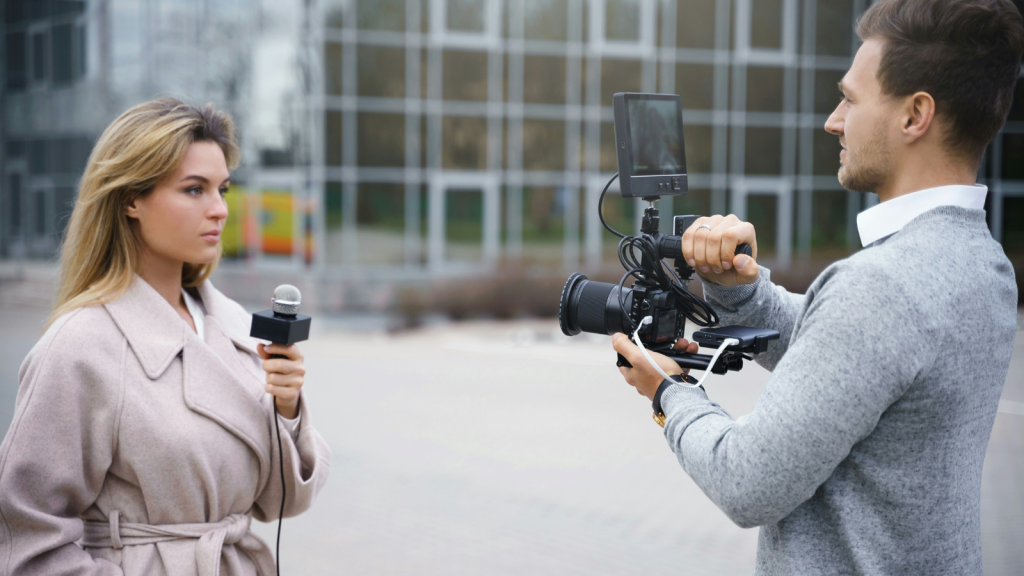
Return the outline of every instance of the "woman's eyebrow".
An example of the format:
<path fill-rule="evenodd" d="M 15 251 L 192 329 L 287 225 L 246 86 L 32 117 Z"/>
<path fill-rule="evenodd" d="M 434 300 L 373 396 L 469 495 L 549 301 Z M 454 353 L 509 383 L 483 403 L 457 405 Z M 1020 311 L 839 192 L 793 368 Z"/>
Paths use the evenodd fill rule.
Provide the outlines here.
<path fill-rule="evenodd" d="M 198 175 L 189 175 L 182 178 L 179 182 L 183 182 L 189 180 L 197 180 L 203 183 L 209 183 L 209 180 L 205 177 Z M 226 177 L 222 183 L 222 184 L 230 183 L 230 177 Z"/>

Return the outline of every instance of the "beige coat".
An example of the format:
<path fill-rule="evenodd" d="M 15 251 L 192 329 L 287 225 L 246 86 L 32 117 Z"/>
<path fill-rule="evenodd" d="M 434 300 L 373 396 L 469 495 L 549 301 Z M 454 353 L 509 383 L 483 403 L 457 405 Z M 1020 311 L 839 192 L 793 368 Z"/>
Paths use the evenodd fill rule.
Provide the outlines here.
<path fill-rule="evenodd" d="M 266 392 L 255 341 L 248 336 L 251 316 L 207 282 L 197 289 L 208 312 L 203 342 L 152 287 L 138 277 L 125 295 L 106 305 L 78 309 L 56 320 L 31 351 L 22 366 L 14 419 L 0 449 L 0 576 L 20 574 L 201 575 L 270 575 L 274 570 L 271 549 L 247 528 L 251 516 L 264 522 L 278 519 L 281 484 L 271 398 Z M 287 518 L 305 511 L 327 480 L 331 451 L 315 430 L 302 394 L 297 442 L 283 432 Z"/>

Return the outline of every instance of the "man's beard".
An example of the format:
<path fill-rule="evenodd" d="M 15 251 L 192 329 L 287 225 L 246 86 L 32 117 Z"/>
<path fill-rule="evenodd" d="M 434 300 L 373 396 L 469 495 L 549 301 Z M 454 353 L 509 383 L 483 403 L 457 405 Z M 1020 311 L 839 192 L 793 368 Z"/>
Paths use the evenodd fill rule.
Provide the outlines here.
<path fill-rule="evenodd" d="M 891 159 L 884 128 L 879 124 L 868 142 L 858 146 L 856 151 L 848 148 L 845 162 L 841 166 L 838 172 L 838 178 L 841 185 L 848 190 L 859 192 L 875 192 L 884 185 L 891 171 Z"/>

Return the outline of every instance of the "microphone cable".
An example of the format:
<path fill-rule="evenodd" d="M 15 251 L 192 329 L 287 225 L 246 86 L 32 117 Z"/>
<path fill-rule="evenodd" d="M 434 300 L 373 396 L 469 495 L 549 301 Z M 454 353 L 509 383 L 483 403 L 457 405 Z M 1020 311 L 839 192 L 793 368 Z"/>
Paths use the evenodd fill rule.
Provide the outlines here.
<path fill-rule="evenodd" d="M 274 404 L 274 414 L 275 428 L 277 432 L 277 439 L 279 450 L 279 467 L 282 486 L 281 485 L 282 492 L 281 503 L 279 515 L 279 523 L 277 532 L 277 536 L 275 557 L 277 576 L 280 576 L 280 541 L 286 495 L 285 478 L 283 463 L 283 447 L 280 430 L 279 415 L 275 397 L 273 402 Z"/>

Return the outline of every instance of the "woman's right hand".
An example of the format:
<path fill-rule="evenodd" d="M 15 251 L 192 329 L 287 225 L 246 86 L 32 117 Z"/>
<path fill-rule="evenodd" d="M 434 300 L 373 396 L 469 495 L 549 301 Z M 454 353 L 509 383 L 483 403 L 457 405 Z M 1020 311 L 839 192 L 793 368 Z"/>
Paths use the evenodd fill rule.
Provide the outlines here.
<path fill-rule="evenodd" d="M 734 215 L 716 216 L 698 218 L 682 235 L 682 251 L 687 262 L 704 279 L 716 284 L 727 287 L 756 282 L 759 276 L 759 268 L 756 262 L 757 248 L 755 231 L 752 224 L 740 220 Z M 753 257 L 735 253 L 736 246 L 747 243 L 751 248 Z"/>

